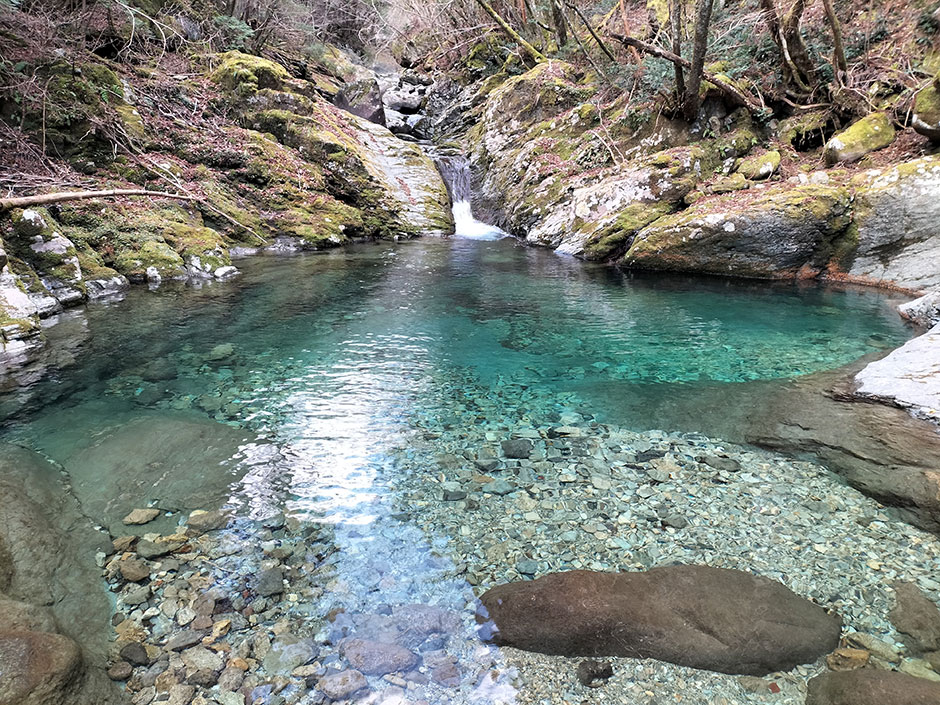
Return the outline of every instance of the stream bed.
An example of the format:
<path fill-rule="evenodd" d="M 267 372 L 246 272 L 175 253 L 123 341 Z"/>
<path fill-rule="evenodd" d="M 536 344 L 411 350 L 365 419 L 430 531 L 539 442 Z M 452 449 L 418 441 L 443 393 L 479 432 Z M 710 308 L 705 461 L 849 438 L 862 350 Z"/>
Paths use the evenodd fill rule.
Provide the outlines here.
<path fill-rule="evenodd" d="M 174 550 L 148 549 L 146 580 L 123 580 L 114 558 L 98 556 L 114 602 L 116 639 L 137 633 L 151 656 L 127 679 L 128 701 L 143 705 L 187 694 L 219 705 L 317 703 L 329 692 L 338 701 L 381 703 L 801 703 L 813 665 L 763 679 L 738 678 L 648 660 L 614 659 L 614 677 L 599 689 L 586 688 L 575 678 L 576 661 L 492 647 L 479 640 L 474 619 L 476 596 L 493 585 L 561 570 L 638 570 L 682 561 L 754 571 L 842 614 L 847 626 L 901 648 L 888 618 L 892 580 L 912 580 L 936 600 L 940 595 L 932 568 L 940 559 L 940 540 L 898 520 L 817 464 L 737 444 L 754 397 L 795 377 L 840 367 L 870 353 L 897 347 L 913 334 L 894 312 L 895 297 L 862 289 L 620 273 L 502 240 L 426 240 L 397 244 L 370 244 L 327 253 L 249 259 L 235 282 L 131 290 L 124 299 L 64 314 L 47 330 L 49 355 L 5 381 L 0 400 L 3 441 L 29 447 L 60 465 L 85 513 L 116 538 L 130 534 Z M 228 510 L 229 524 L 188 542 L 168 540 L 193 510 Z M 151 523 L 127 526 L 122 520 L 132 509 L 150 506 L 162 510 Z M 381 653 L 354 654 L 349 639 L 396 646 Z M 345 676 L 354 660 L 380 664 L 360 682 Z"/>

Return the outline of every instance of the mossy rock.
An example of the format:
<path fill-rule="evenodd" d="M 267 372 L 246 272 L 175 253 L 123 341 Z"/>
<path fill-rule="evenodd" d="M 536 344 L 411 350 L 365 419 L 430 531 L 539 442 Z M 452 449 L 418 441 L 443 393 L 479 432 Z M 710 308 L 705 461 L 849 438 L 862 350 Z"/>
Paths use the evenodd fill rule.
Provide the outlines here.
<path fill-rule="evenodd" d="M 825 156 L 827 164 L 832 165 L 842 162 L 854 162 L 869 154 L 892 144 L 896 136 L 896 132 L 889 114 L 877 111 L 856 122 L 845 130 L 834 135 L 827 144 L 825 150 Z"/>
<path fill-rule="evenodd" d="M 217 67 L 209 76 L 212 81 L 244 98 L 250 97 L 262 89 L 280 90 L 289 78 L 287 70 L 281 65 L 266 59 L 236 51 L 232 51 L 218 56 L 219 63 Z"/>
<path fill-rule="evenodd" d="M 605 260 L 613 258 L 625 251 L 631 244 L 637 232 L 659 218 L 671 212 L 673 208 L 670 203 L 663 201 L 657 201 L 652 203 L 635 203 L 628 206 L 619 213 L 614 221 L 592 236 L 585 246 L 581 256 L 588 260 Z"/>
<path fill-rule="evenodd" d="M 114 106 L 115 111 L 121 120 L 124 130 L 134 143 L 142 147 L 146 146 L 149 140 L 146 127 L 137 109 L 130 105 L 122 104 Z"/>
<path fill-rule="evenodd" d="M 154 240 L 149 240 L 142 243 L 139 248 L 122 251 L 116 255 L 113 265 L 116 270 L 127 277 L 130 281 L 139 282 L 147 280 L 150 276 L 149 270 L 154 269 L 161 279 L 177 279 L 184 278 L 186 274 L 184 259 L 166 242 Z"/>
<path fill-rule="evenodd" d="M 754 181 L 764 180 L 769 178 L 778 171 L 781 161 L 781 156 L 780 152 L 776 150 L 772 150 L 745 158 L 738 165 L 736 171 L 747 179 Z"/>
<path fill-rule="evenodd" d="M 826 141 L 826 137 L 829 132 L 832 119 L 829 111 L 821 110 L 816 110 L 792 116 L 781 122 L 777 134 L 781 140 L 799 151 L 805 151 L 823 146 Z"/>
<path fill-rule="evenodd" d="M 750 182 L 742 173 L 738 172 L 727 176 L 721 177 L 707 187 L 708 192 L 712 194 L 721 194 L 730 193 L 747 189 L 750 187 Z"/>
<path fill-rule="evenodd" d="M 912 122 L 914 130 L 935 142 L 940 142 L 940 93 L 935 82 L 917 93 L 914 103 L 914 113 Z"/>

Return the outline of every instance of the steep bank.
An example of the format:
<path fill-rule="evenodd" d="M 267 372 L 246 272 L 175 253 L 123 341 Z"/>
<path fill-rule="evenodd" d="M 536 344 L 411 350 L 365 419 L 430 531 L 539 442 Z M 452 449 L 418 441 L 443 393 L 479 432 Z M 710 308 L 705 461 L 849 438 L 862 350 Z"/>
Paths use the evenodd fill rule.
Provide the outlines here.
<path fill-rule="evenodd" d="M 148 189 L 182 196 L 168 200 L 153 196 L 94 199 L 9 209 L 0 218 L 0 356 L 5 364 L 24 359 L 42 341 L 39 320 L 70 306 L 120 292 L 131 283 L 181 279 L 225 278 L 238 274 L 230 256 L 271 246 L 321 250 L 361 238 L 403 238 L 453 229 L 446 189 L 433 163 L 417 145 L 400 140 L 384 127 L 333 106 L 332 101 L 343 82 L 366 71 L 332 48 L 317 62 L 294 67 L 294 76 L 282 64 L 235 51 L 218 55 L 172 54 L 177 75 L 147 71 L 86 53 L 76 65 L 29 53 L 35 47 L 11 34 L 4 35 L 4 50 L 47 81 L 49 107 L 42 114 L 30 111 L 30 101 L 0 103 L 0 115 L 21 117 L 18 139 L 41 138 L 59 156 L 51 162 L 70 186 L 72 190 Z"/>

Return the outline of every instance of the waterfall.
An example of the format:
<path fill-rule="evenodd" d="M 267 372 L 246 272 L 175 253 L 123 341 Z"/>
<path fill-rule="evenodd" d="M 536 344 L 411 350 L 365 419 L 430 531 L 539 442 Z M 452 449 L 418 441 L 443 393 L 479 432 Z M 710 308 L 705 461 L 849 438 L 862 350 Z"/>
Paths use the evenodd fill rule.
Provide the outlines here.
<path fill-rule="evenodd" d="M 475 218 L 472 212 L 470 200 L 471 196 L 471 184 L 469 162 L 467 158 L 460 156 L 441 157 L 436 160 L 451 199 L 453 215 L 455 224 L 455 236 L 460 237 L 483 240 L 494 240 L 507 237 L 507 233 L 495 226 L 480 221 Z"/>

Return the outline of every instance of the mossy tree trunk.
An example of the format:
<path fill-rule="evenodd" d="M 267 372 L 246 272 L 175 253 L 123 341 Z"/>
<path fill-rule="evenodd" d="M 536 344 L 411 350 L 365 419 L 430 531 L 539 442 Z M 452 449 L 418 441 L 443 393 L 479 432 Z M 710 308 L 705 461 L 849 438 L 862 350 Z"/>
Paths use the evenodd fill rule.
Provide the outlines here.
<path fill-rule="evenodd" d="M 531 59 L 537 63 L 543 62 L 547 60 L 544 55 L 510 26 L 496 11 L 487 0 L 476 0 L 477 4 L 492 18 L 506 35 L 520 46 L 523 50 Z"/>
<path fill-rule="evenodd" d="M 672 43 L 672 52 L 677 56 L 681 57 L 682 53 L 682 39 L 681 35 L 682 27 L 682 0 L 670 0 L 669 9 L 670 28 Z M 685 84 L 683 68 L 680 64 L 676 63 L 674 65 L 677 97 L 681 100 L 685 93 Z"/>
<path fill-rule="evenodd" d="M 691 122 L 696 118 L 700 105 L 700 91 L 707 49 L 708 36 L 714 0 L 696 0 L 695 8 L 693 47 L 688 79 L 686 87 L 683 109 L 686 119 Z"/>

